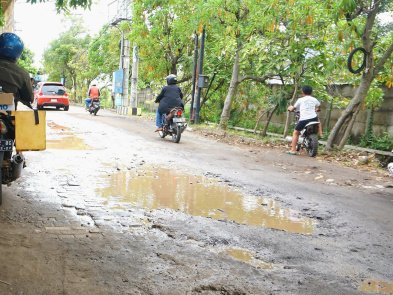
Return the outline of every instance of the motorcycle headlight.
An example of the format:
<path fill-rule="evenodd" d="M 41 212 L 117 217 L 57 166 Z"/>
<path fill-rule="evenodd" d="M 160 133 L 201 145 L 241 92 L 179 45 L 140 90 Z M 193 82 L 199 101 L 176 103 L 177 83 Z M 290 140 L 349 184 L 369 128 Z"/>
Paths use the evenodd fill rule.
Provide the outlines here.
<path fill-rule="evenodd" d="M 5 121 L 0 120 L 0 133 L 4 135 L 5 134 L 7 133 L 7 127 L 5 123 L 3 122 Z"/>

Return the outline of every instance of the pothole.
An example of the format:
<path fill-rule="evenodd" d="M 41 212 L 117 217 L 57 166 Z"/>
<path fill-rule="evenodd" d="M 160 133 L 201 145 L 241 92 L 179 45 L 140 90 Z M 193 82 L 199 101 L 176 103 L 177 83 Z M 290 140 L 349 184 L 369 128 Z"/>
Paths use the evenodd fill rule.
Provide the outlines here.
<path fill-rule="evenodd" d="M 170 169 L 155 167 L 149 167 L 136 171 L 119 171 L 103 178 L 102 188 L 97 188 L 96 193 L 109 200 L 116 199 L 116 202 L 128 203 L 134 206 L 146 209 L 162 209 L 166 208 L 180 211 L 189 215 L 206 217 L 222 221 L 229 221 L 241 224 L 277 229 L 293 233 L 306 234 L 312 234 L 315 222 L 311 219 L 304 217 L 298 212 L 288 208 L 284 208 L 277 202 L 271 199 L 245 195 L 224 184 L 220 184 L 217 180 L 201 176 L 182 174 Z"/>
<path fill-rule="evenodd" d="M 364 280 L 359 287 L 359 291 L 367 293 L 386 294 L 392 294 L 393 292 L 393 283 L 385 281 L 377 280 Z"/>

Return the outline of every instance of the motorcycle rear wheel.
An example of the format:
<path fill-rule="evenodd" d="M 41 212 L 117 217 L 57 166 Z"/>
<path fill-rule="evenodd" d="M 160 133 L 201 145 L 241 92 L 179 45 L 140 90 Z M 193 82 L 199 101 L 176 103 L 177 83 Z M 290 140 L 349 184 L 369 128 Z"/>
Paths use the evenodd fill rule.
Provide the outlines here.
<path fill-rule="evenodd" d="M 2 167 L 4 155 L 4 152 L 0 152 L 0 207 L 2 204 Z"/>
<path fill-rule="evenodd" d="M 313 134 L 309 135 L 307 151 L 308 151 L 308 155 L 311 157 L 315 157 L 317 155 L 318 151 L 318 144 L 319 146 L 318 140 L 318 136 L 316 134 Z"/>
<path fill-rule="evenodd" d="M 176 143 L 179 143 L 181 136 L 181 130 L 180 126 L 176 126 L 178 125 L 174 126 L 172 136 L 172 141 Z"/>

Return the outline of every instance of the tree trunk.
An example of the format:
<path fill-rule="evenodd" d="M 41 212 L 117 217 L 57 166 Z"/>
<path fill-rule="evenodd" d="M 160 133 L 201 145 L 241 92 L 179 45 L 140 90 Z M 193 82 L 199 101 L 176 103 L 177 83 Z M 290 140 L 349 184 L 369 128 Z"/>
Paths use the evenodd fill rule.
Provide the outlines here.
<path fill-rule="evenodd" d="M 239 85 L 239 81 L 238 76 L 239 78 L 240 58 L 240 52 L 241 48 L 239 44 L 238 44 L 235 55 L 234 65 L 233 66 L 232 75 L 228 92 L 225 100 L 224 105 L 221 116 L 219 126 L 221 129 L 226 130 L 230 116 L 230 114 L 232 102 L 236 94 L 238 85 Z"/>
<path fill-rule="evenodd" d="M 72 84 L 73 96 L 76 102 L 78 102 L 77 93 L 77 88 L 76 77 L 75 75 L 71 75 Z"/>
<path fill-rule="evenodd" d="M 325 128 L 325 132 L 328 133 L 330 129 L 331 114 L 333 109 L 333 98 L 332 98 L 329 103 L 329 106 L 327 110 L 326 109 L 325 121 L 323 127 Z"/>
<path fill-rule="evenodd" d="M 269 126 L 271 120 L 273 115 L 277 109 L 279 105 L 277 103 L 273 109 L 269 114 L 265 125 L 263 131 L 262 129 L 261 136 L 263 137 L 267 135 L 268 126 Z"/>
<path fill-rule="evenodd" d="M 289 127 L 290 123 L 290 112 L 287 112 L 286 116 L 286 120 L 285 125 L 283 137 L 285 138 L 288 134 Z M 298 84 L 296 80 L 294 82 L 294 89 L 292 97 L 289 104 L 292 105 L 294 104 L 296 98 L 296 94 L 298 89 Z"/>
<path fill-rule="evenodd" d="M 326 150 L 331 150 L 334 146 L 339 144 L 341 147 L 341 142 L 347 140 L 351 132 L 347 132 L 347 129 L 353 127 L 348 124 L 351 122 L 353 116 L 357 117 L 358 109 L 364 100 L 371 85 L 373 78 L 372 71 L 367 72 L 369 73 L 364 73 L 360 84 L 355 93 L 355 95 L 347 107 L 343 112 L 330 133 L 327 141 Z"/>
<path fill-rule="evenodd" d="M 373 134 L 373 130 L 374 114 L 374 108 L 372 107 L 368 109 L 367 110 L 367 115 L 365 131 L 365 137 L 368 141 L 369 140 L 372 138 Z"/>
<path fill-rule="evenodd" d="M 366 24 L 362 36 L 363 47 L 368 53 L 366 57 L 366 67 L 362 76 L 360 84 L 355 93 L 355 95 L 336 123 L 329 135 L 326 146 L 327 151 L 331 150 L 336 145 L 343 146 L 350 135 L 350 129 L 353 127 L 349 123 L 356 118 L 360 106 L 366 97 L 372 82 L 380 69 L 382 68 L 383 64 L 391 54 L 392 46 L 386 51 L 375 67 L 374 68 L 373 45 L 371 34 L 375 19 L 380 7 L 380 2 L 376 2 L 373 7 L 367 15 Z"/>
<path fill-rule="evenodd" d="M 254 133 L 256 133 L 257 128 L 262 118 L 268 111 L 265 111 L 261 110 L 261 111 L 256 122 L 254 129 Z"/>
<path fill-rule="evenodd" d="M 350 135 L 350 133 L 356 120 L 356 118 L 360 110 L 360 106 L 359 106 L 354 113 L 353 116 L 352 116 L 347 128 L 346 127 L 345 132 L 338 146 L 338 149 L 343 149 L 343 146 L 344 148 L 346 142 Z"/>

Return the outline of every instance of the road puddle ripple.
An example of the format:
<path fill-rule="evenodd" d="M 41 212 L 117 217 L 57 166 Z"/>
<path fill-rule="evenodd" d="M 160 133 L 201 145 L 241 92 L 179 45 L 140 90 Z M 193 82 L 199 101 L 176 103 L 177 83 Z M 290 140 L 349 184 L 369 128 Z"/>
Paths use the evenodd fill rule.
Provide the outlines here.
<path fill-rule="evenodd" d="M 368 293 L 385 294 L 393 294 L 393 283 L 385 281 L 375 280 L 367 280 L 363 281 L 359 288 L 359 291 Z"/>
<path fill-rule="evenodd" d="M 128 171 L 120 171 L 110 175 L 101 188 L 97 188 L 97 193 L 108 200 L 114 199 L 118 202 L 126 202 L 147 209 L 161 209 L 165 208 L 177 210 L 195 216 L 209 217 L 218 220 L 231 221 L 241 224 L 259 226 L 281 230 L 293 233 L 306 234 L 312 234 L 314 227 L 314 220 L 301 217 L 298 212 L 287 208 L 282 208 L 275 200 L 251 196 L 246 196 L 220 183 L 216 180 L 201 176 L 178 174 L 174 170 L 151 167 L 145 170 L 136 172 Z"/>
<path fill-rule="evenodd" d="M 240 261 L 261 269 L 272 269 L 273 267 L 272 263 L 267 263 L 255 258 L 255 254 L 249 250 L 240 248 L 227 248 L 223 253 L 238 261 Z"/>

